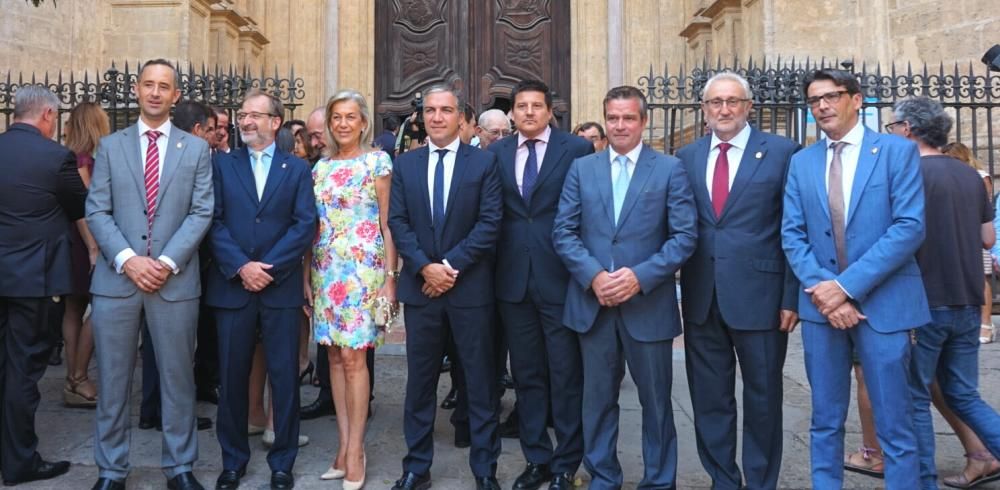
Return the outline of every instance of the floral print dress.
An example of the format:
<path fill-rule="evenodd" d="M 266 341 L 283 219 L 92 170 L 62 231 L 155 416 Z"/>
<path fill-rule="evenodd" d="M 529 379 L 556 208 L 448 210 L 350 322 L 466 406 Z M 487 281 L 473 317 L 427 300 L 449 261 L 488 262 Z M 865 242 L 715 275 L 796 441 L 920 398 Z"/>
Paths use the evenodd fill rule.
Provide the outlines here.
<path fill-rule="evenodd" d="M 317 343 L 355 349 L 377 348 L 383 342 L 383 332 L 375 326 L 371 313 L 371 307 L 385 280 L 385 254 L 375 187 L 375 179 L 392 173 L 392 162 L 385 152 L 373 151 L 355 158 L 346 160 L 321 159 L 313 167 L 313 178 L 318 216 L 318 226 L 311 266 L 311 282 L 314 300 L 313 309 L 314 338 Z"/>

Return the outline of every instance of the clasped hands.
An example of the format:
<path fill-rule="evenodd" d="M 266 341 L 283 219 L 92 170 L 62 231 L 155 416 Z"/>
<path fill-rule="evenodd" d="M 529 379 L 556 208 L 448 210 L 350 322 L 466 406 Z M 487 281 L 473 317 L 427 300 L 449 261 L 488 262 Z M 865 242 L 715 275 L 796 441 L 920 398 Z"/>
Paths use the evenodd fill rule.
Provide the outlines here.
<path fill-rule="evenodd" d="M 239 269 L 238 274 L 242 281 L 243 287 L 250 292 L 259 292 L 273 282 L 273 277 L 265 271 L 272 269 L 273 265 L 257 261 L 250 261 L 244 265 Z"/>
<path fill-rule="evenodd" d="M 616 270 L 613 272 L 601 271 L 592 280 L 591 287 L 600 304 L 607 307 L 611 307 L 619 305 L 627 301 L 641 290 L 638 279 L 630 268 L 625 267 Z"/>
<path fill-rule="evenodd" d="M 165 283 L 171 272 L 171 267 L 161 261 L 145 256 L 140 256 L 136 255 L 128 259 L 123 265 L 123 270 L 129 279 L 133 281 L 140 290 L 146 293 L 152 293 L 158 291 Z"/>
<path fill-rule="evenodd" d="M 420 272 L 425 281 L 421 292 L 431 298 L 435 298 L 440 296 L 452 288 L 455 284 L 459 271 L 443 263 L 431 263 L 424 266 Z"/>
<path fill-rule="evenodd" d="M 839 329 L 848 329 L 855 326 L 867 317 L 859 312 L 853 304 L 847 301 L 848 297 L 842 288 L 833 280 L 826 280 L 804 290 L 811 295 L 811 300 L 821 314 L 825 316 L 833 327 Z"/>

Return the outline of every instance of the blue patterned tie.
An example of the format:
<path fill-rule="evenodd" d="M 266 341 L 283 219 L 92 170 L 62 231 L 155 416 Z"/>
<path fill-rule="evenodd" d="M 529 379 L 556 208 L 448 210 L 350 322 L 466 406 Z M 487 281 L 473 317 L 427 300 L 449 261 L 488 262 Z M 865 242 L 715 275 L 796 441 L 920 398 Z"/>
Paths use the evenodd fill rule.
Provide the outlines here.
<path fill-rule="evenodd" d="M 625 155 L 620 155 L 615 158 L 615 163 L 619 168 L 619 173 L 613 184 L 613 196 L 614 202 L 615 224 L 617 226 L 622 208 L 629 185 L 630 179 L 627 165 L 628 159 Z"/>
<path fill-rule="evenodd" d="M 538 140 L 530 139 L 524 142 L 528 152 L 528 156 L 525 163 L 522 176 L 522 196 L 526 203 L 530 203 L 531 195 L 538 176 L 537 161 L 535 146 Z"/>
<path fill-rule="evenodd" d="M 439 149 L 435 150 L 438 155 L 438 159 L 435 168 L 434 176 L 433 211 L 432 221 L 435 226 L 443 224 L 444 216 L 444 158 L 448 151 L 447 149 Z"/>

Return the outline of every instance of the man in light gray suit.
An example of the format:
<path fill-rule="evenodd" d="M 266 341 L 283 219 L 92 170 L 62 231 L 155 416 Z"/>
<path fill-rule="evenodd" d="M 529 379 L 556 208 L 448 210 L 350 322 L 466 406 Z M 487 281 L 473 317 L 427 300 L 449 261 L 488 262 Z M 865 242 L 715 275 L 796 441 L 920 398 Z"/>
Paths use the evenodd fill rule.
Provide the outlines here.
<path fill-rule="evenodd" d="M 94 174 L 86 206 L 88 224 L 101 250 L 92 280 L 92 314 L 100 387 L 96 417 L 95 458 L 100 471 L 94 490 L 124 489 L 129 469 L 129 396 L 141 323 L 147 323 L 160 372 L 163 433 L 162 467 L 170 489 L 203 489 L 191 472 L 198 453 L 195 420 L 195 389 L 192 369 L 200 291 L 198 246 L 211 223 L 214 200 L 209 147 L 205 141 L 171 126 L 170 109 L 180 96 L 178 72 L 167 61 L 158 59 L 144 63 L 135 87 L 141 117 L 136 124 L 102 139 L 96 154 Z"/>
<path fill-rule="evenodd" d="M 671 399 L 672 339 L 681 333 L 674 274 L 695 250 L 697 230 L 694 198 L 682 162 L 643 145 L 641 137 L 647 121 L 646 100 L 641 91 L 631 86 L 611 88 L 603 101 L 610 148 L 575 160 L 566 177 L 553 229 L 554 248 L 571 273 L 564 309 L 563 324 L 578 333 L 583 361 L 584 380 L 583 403 L 584 466 L 592 476 L 591 490 L 620 489 L 624 480 L 617 456 L 618 396 L 626 361 L 637 389 L 642 410 L 642 435 L 644 474 L 638 488 L 674 489 L 677 463 L 677 438 L 672 416 Z"/>

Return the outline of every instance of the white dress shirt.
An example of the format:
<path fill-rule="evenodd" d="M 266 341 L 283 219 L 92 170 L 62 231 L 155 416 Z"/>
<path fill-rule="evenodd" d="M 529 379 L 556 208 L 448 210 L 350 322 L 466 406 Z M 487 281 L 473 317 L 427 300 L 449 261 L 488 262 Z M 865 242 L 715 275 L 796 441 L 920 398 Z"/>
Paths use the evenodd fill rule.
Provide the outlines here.
<path fill-rule="evenodd" d="M 518 132 L 518 143 L 515 156 L 515 173 L 516 183 L 519 193 L 523 195 L 522 183 L 524 170 L 529 153 L 527 145 L 524 143 L 529 139 L 535 139 L 536 142 L 534 146 L 536 155 L 538 173 L 540 173 L 542 164 L 551 132 L 551 128 L 547 126 L 540 135 L 533 138 L 527 138 Z"/>
<path fill-rule="evenodd" d="M 850 206 L 853 182 L 856 172 L 865 130 L 863 123 L 859 120 L 855 127 L 850 130 L 840 141 L 848 144 L 841 150 L 842 175 L 845 218 L 845 225 L 850 215 Z M 829 191 L 829 170 L 833 155 L 832 144 L 838 142 L 831 140 L 827 136 L 826 145 L 826 162 L 824 176 L 824 180 Z"/>
<path fill-rule="evenodd" d="M 427 171 L 428 189 L 428 194 L 430 202 L 430 208 L 433 214 L 434 202 L 434 174 L 438 158 L 437 150 L 442 149 L 448 150 L 443 159 L 444 172 L 443 181 L 444 185 L 443 196 L 443 208 L 446 213 L 447 206 L 457 153 L 461 142 L 457 136 L 454 141 L 444 147 L 438 147 L 428 138 L 427 146 L 429 150 Z M 432 221 L 439 217 L 432 216 Z"/>
<path fill-rule="evenodd" d="M 728 189 L 731 189 L 751 133 L 750 125 L 747 123 L 741 131 L 727 142 L 732 145 L 728 150 L 727 154 L 728 162 Z M 708 156 L 706 170 L 706 184 L 708 191 L 710 200 L 713 195 L 713 184 L 715 173 L 715 168 L 720 151 L 719 144 L 724 142 L 713 131 L 710 144 L 710 150 Z"/>
<path fill-rule="evenodd" d="M 148 149 L 149 140 L 146 134 L 148 130 L 155 129 L 161 133 L 156 142 L 159 157 L 158 174 L 158 180 L 162 177 L 163 165 L 168 148 L 169 136 L 172 129 L 172 124 L 169 119 L 158 127 L 154 128 L 149 127 L 140 117 L 137 124 L 139 134 L 140 156 L 142 171 L 144 174 L 146 153 Z M 123 273 L 123 268 L 126 261 L 138 254 L 131 248 L 126 248 L 118 253 L 114 259 L 116 270 L 119 274 Z M 179 273 L 179 268 L 173 260 L 165 255 L 161 255 L 158 259 L 168 265 L 175 274 Z M 159 205 L 159 195 L 157 199 Z"/>

